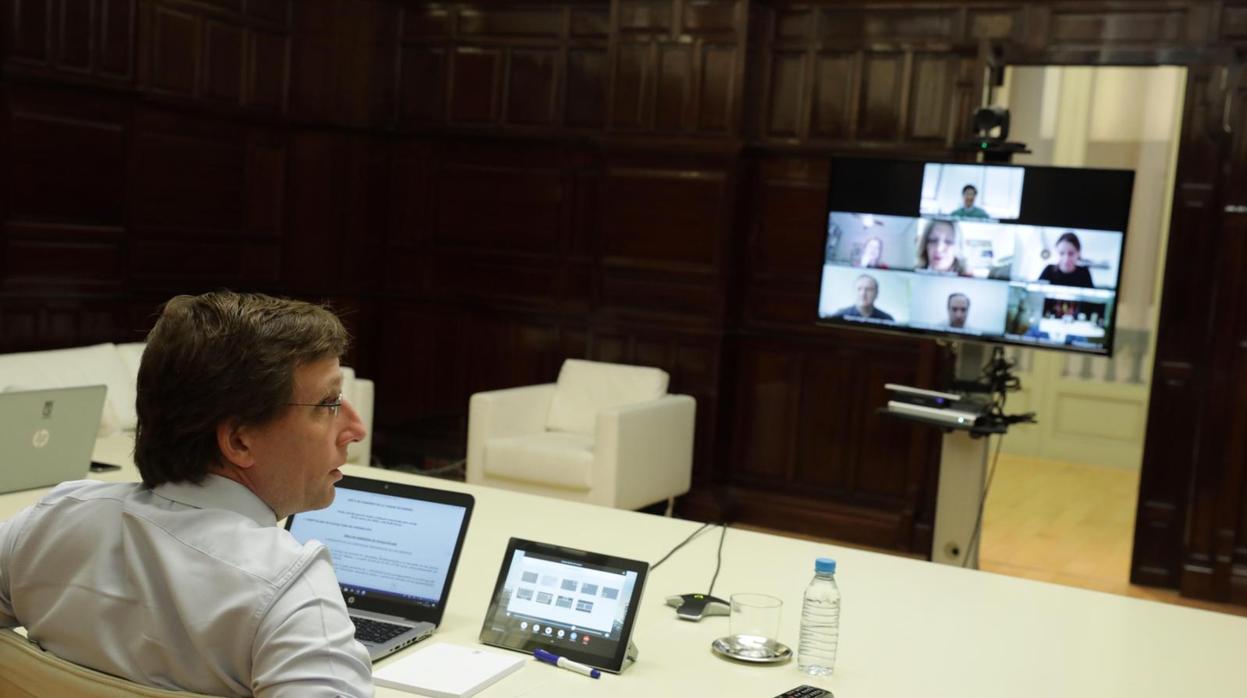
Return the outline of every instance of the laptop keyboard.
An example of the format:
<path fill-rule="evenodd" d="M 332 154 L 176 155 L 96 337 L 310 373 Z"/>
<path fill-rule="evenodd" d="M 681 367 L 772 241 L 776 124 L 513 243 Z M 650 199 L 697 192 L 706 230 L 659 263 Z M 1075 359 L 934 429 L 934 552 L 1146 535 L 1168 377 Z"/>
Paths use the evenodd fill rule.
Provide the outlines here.
<path fill-rule="evenodd" d="M 410 626 L 399 625 L 365 618 L 352 616 L 351 620 L 355 623 L 355 638 L 363 642 L 370 642 L 376 644 L 384 643 L 404 632 L 411 630 Z"/>

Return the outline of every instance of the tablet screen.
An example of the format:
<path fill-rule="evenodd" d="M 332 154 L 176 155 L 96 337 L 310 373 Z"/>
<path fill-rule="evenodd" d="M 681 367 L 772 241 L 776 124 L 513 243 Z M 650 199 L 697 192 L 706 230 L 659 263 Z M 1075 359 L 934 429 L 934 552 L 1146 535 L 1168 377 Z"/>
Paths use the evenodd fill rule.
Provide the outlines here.
<path fill-rule="evenodd" d="M 608 671 L 617 672 L 621 669 L 637 611 L 648 567 L 648 563 L 513 538 L 509 543 L 481 633 L 480 642 L 526 652 L 539 648 Z"/>

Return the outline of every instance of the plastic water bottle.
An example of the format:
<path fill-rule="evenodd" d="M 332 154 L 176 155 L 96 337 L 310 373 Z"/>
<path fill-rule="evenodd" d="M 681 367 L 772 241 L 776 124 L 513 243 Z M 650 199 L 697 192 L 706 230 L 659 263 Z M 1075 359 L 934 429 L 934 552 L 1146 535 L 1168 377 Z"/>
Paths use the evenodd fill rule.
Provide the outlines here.
<path fill-rule="evenodd" d="M 808 675 L 827 675 L 833 673 L 838 644 L 841 594 L 835 579 L 836 561 L 829 558 L 817 558 L 815 565 L 815 575 L 805 591 L 803 603 L 798 654 L 798 667 Z"/>

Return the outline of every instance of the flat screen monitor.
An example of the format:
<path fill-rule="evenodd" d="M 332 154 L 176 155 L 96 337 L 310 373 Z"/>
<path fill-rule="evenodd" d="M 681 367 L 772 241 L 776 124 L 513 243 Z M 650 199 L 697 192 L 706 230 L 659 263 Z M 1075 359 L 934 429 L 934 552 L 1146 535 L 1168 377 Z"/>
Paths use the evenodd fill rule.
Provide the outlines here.
<path fill-rule="evenodd" d="M 821 324 L 1111 355 L 1134 172 L 1125 170 L 890 160 L 870 158 L 836 158 L 832 161 L 817 317 Z"/>

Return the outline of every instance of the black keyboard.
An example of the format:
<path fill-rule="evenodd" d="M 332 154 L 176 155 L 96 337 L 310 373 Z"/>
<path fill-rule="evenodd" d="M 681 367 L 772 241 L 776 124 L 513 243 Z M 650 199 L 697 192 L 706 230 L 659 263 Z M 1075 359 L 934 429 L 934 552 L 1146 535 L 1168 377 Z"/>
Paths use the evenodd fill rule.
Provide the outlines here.
<path fill-rule="evenodd" d="M 351 620 L 355 623 L 355 638 L 362 642 L 370 642 L 376 644 L 384 643 L 404 632 L 408 631 L 412 627 L 352 616 Z"/>

